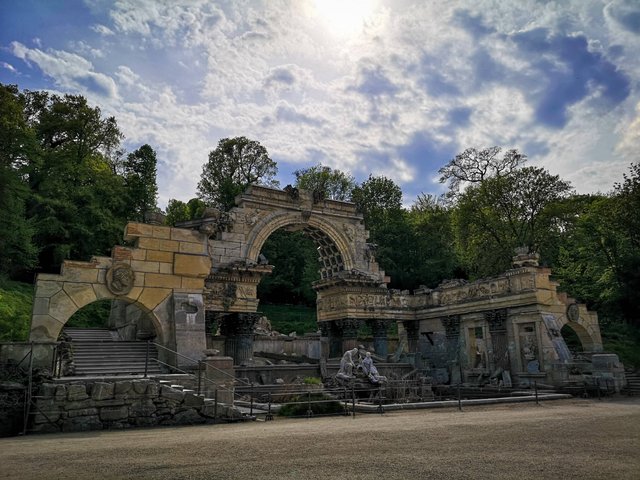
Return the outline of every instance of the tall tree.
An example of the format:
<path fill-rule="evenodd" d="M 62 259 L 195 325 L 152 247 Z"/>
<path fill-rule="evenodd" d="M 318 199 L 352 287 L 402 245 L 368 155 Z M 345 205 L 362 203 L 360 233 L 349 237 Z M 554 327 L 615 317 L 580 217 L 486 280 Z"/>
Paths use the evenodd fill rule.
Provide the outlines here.
<path fill-rule="evenodd" d="M 369 175 L 368 179 L 353 189 L 352 196 L 352 200 L 363 214 L 367 227 L 371 229 L 376 227 L 389 214 L 393 215 L 402 208 L 402 192 L 399 186 L 392 180 L 384 176 L 377 176 Z"/>
<path fill-rule="evenodd" d="M 158 189 L 156 180 L 157 166 L 156 152 L 147 143 L 128 155 L 124 164 L 124 172 L 125 182 L 128 193 L 129 203 L 132 210 L 130 219 L 144 222 L 146 214 L 158 211 L 157 202 Z"/>
<path fill-rule="evenodd" d="M 547 214 L 549 207 L 559 200 L 568 196 L 571 191 L 570 184 L 540 168 L 534 167 L 526 167 L 521 169 L 514 170 L 507 174 L 490 177 L 468 187 L 458 198 L 454 219 L 457 247 L 472 276 L 486 276 L 496 274 L 509 267 L 510 260 L 516 247 L 525 246 L 531 251 L 537 251 L 555 220 L 552 216 Z"/>
<path fill-rule="evenodd" d="M 2 231 L 0 235 L 0 274 L 16 275 L 35 266 L 37 259 L 37 248 L 33 240 L 35 231 L 32 220 L 26 217 L 26 203 L 29 193 L 24 177 L 29 158 L 36 155 L 37 145 L 33 131 L 26 122 L 24 95 L 20 94 L 16 86 L 7 86 L 0 84 L 0 224 Z"/>
<path fill-rule="evenodd" d="M 191 220 L 198 218 L 201 218 L 206 208 L 206 204 L 200 198 L 192 198 L 186 203 L 176 199 L 169 199 L 165 215 L 165 223 L 170 226 L 174 226 L 179 222 Z"/>
<path fill-rule="evenodd" d="M 252 184 L 258 184 L 275 187 L 279 184 L 274 178 L 277 172 L 277 165 L 269 156 L 266 148 L 256 141 L 250 140 L 245 137 L 237 137 L 220 139 L 217 148 L 209 153 L 208 162 L 204 164 L 198 188 L 198 196 L 209 205 L 227 211 L 234 207 L 234 198 Z"/>
<path fill-rule="evenodd" d="M 116 174 L 117 155 L 122 137 L 114 117 L 104 118 L 99 108 L 90 106 L 84 97 L 75 95 L 50 96 L 41 92 L 26 92 L 28 111 L 38 143 L 40 155 L 29 162 L 28 177 L 31 193 L 28 212 L 35 219 L 36 240 L 41 247 L 40 264 L 45 270 L 56 271 L 64 258 L 85 259 L 95 254 L 108 254 L 113 245 L 119 243 L 127 212 L 127 197 L 123 178 Z"/>
<path fill-rule="evenodd" d="M 354 177 L 349 174 L 342 171 L 318 164 L 312 167 L 295 171 L 294 174 L 296 178 L 295 184 L 297 188 L 314 192 L 320 198 L 325 198 L 334 200 L 345 201 L 350 200 L 352 192 L 356 184 Z"/>
<path fill-rule="evenodd" d="M 501 159 L 498 156 L 502 149 L 495 146 L 483 149 L 469 148 L 455 157 L 439 170 L 441 183 L 449 182 L 448 191 L 446 195 L 448 199 L 453 200 L 459 195 L 462 185 L 479 183 L 492 176 L 499 176 L 511 173 L 525 162 L 528 157 L 514 149 L 508 150 Z"/>

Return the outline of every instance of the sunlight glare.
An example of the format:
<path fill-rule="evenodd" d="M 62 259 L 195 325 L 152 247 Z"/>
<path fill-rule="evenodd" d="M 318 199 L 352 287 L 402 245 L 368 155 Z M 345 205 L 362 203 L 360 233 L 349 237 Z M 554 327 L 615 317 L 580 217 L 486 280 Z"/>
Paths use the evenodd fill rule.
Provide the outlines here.
<path fill-rule="evenodd" d="M 375 0 L 315 0 L 315 11 L 318 16 L 334 34 L 341 36 L 353 35 L 359 33 L 368 17 L 373 13 Z"/>

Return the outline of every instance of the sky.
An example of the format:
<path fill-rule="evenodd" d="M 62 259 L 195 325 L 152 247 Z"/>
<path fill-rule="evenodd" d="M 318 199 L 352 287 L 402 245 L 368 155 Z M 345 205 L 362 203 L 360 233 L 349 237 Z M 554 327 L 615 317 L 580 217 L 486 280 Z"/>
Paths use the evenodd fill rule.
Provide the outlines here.
<path fill-rule="evenodd" d="M 223 137 L 245 136 L 264 145 L 278 165 L 280 186 L 295 183 L 293 172 L 319 163 L 348 172 L 361 182 L 371 174 L 391 178 L 402 188 L 407 206 L 421 193 L 441 194 L 446 187 L 438 182 L 438 169 L 467 148 L 497 146 L 526 153 L 529 165 L 540 166 L 570 182 L 578 193 L 609 192 L 640 152 L 640 0 L 489 1 L 329 0 L 252 1 L 158 0 L 0 0 L 0 82 L 25 89 L 84 95 L 106 115 L 116 117 L 129 152 L 146 143 L 157 151 L 160 207 L 173 197 L 185 201 L 196 196 L 196 186 L 209 153 Z"/>

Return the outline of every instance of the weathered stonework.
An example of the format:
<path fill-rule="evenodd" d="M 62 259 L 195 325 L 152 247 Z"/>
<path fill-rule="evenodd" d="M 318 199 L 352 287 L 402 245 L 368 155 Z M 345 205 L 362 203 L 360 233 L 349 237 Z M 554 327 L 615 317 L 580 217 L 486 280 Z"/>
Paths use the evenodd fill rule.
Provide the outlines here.
<path fill-rule="evenodd" d="M 211 402 L 187 392 L 164 385 L 160 386 L 154 380 L 146 379 L 129 381 L 78 382 L 73 384 L 42 384 L 36 398 L 36 411 L 30 431 L 43 433 L 63 431 L 67 432 L 93 430 L 130 428 L 141 426 L 170 425 L 188 425 L 215 421 L 214 415 L 217 419 L 239 418 L 240 414 L 220 397 L 217 407 Z"/>
<path fill-rule="evenodd" d="M 166 303 L 178 296 L 178 305 L 185 295 L 202 299 L 205 278 L 211 271 L 211 261 L 207 251 L 207 235 L 196 231 L 138 223 L 128 223 L 125 230 L 125 240 L 133 242 L 133 247 L 115 246 L 110 257 L 93 257 L 90 262 L 64 261 L 59 275 L 41 274 L 37 277 L 30 337 L 30 341 L 56 341 L 64 325 L 77 310 L 94 301 L 106 299 L 119 300 L 135 305 L 150 316 L 156 331 L 158 342 L 170 348 L 187 348 L 185 352 L 200 358 L 205 346 L 203 329 L 195 334 L 204 338 L 198 342 L 184 340 L 184 328 L 175 329 L 174 313 L 180 309 L 166 308 Z M 196 317 L 205 317 L 201 299 Z M 190 324 L 187 318 L 185 325 L 199 325 L 198 321 Z"/>

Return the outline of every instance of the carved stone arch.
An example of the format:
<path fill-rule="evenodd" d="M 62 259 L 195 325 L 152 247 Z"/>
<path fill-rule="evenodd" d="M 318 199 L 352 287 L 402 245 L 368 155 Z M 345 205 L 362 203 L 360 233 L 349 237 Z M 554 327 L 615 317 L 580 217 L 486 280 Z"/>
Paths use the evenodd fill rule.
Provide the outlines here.
<path fill-rule="evenodd" d="M 573 330 L 578 337 L 584 351 L 589 352 L 595 352 L 602 351 L 602 341 L 599 332 L 596 332 L 590 324 L 581 319 L 577 319 L 577 321 L 563 321 L 561 327 L 568 326 Z"/>
<path fill-rule="evenodd" d="M 171 297 L 171 290 L 160 293 L 143 288 L 135 288 L 125 295 L 115 295 L 102 285 L 98 284 L 80 283 L 69 281 L 52 281 L 43 280 L 36 283 L 35 303 L 39 304 L 48 304 L 47 308 L 36 313 L 36 306 L 32 318 L 30 339 L 34 341 L 41 340 L 57 340 L 64 326 L 75 313 L 89 304 L 102 300 L 121 300 L 140 308 L 151 320 L 158 338 L 158 343 L 164 344 L 169 333 L 167 322 L 161 320 L 154 310 L 161 304 Z M 46 296 L 53 290 L 58 290 L 50 297 Z"/>
<path fill-rule="evenodd" d="M 311 214 L 306 219 L 304 213 L 298 212 L 286 212 L 276 211 L 268 215 L 255 224 L 248 234 L 244 255 L 250 261 L 256 261 L 265 242 L 270 235 L 279 229 L 294 226 L 299 226 L 319 244 L 321 258 L 331 255 L 335 256 L 337 260 L 329 262 L 335 266 L 335 270 L 350 270 L 356 268 L 355 258 L 356 254 L 355 244 L 331 222 L 315 214 Z M 330 252 L 332 245 L 334 246 L 337 252 Z"/>

